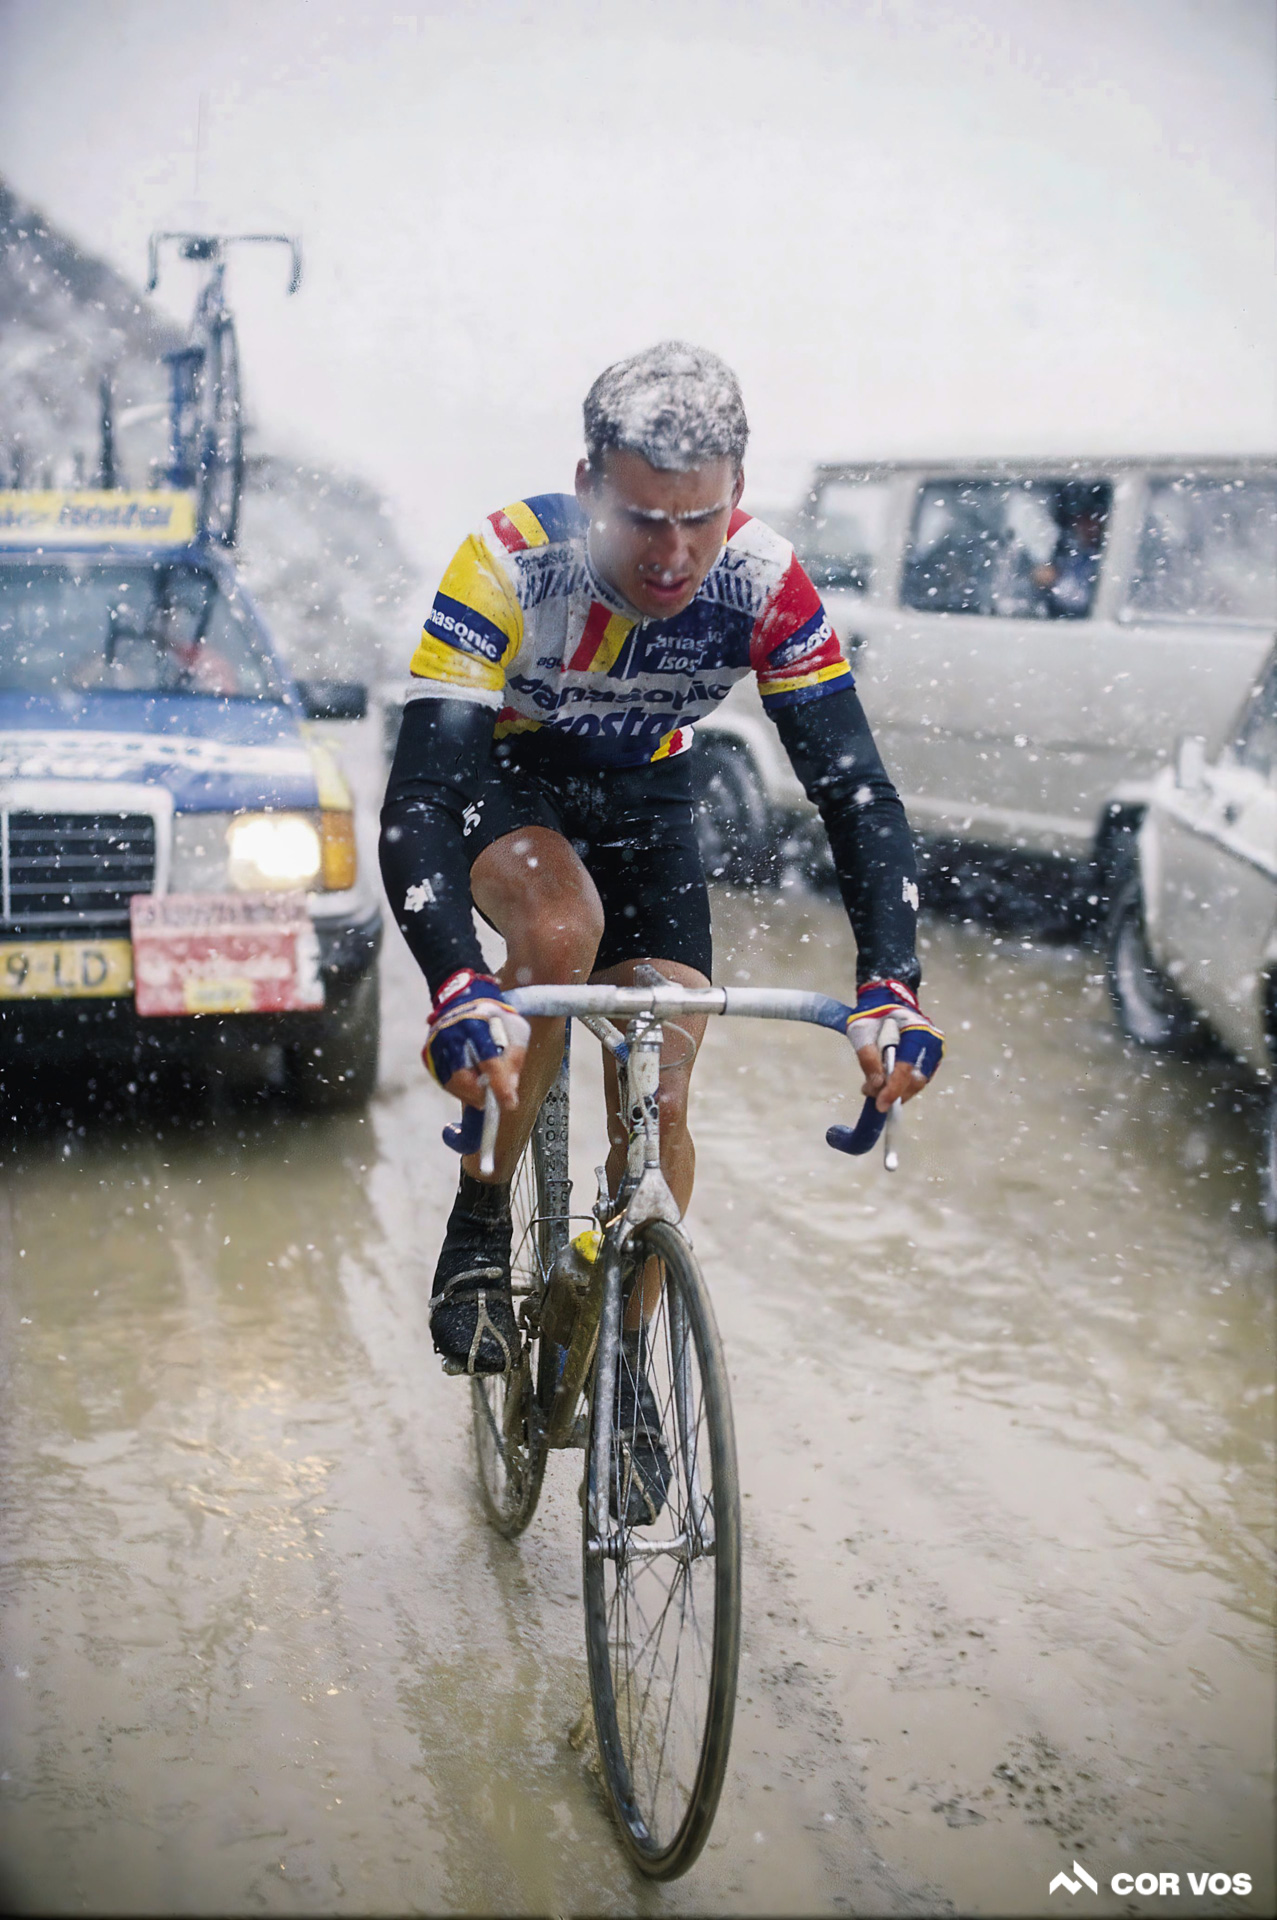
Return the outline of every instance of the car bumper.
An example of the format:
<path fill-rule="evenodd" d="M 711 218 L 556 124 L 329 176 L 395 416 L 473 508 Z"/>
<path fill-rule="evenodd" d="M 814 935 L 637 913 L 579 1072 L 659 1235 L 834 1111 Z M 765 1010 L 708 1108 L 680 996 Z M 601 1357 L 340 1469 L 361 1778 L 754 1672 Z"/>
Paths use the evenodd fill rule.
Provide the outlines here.
<path fill-rule="evenodd" d="M 205 1014 L 145 1018 L 138 1015 L 132 996 L 108 998 L 57 998 L 0 1002 L 0 1060 L 36 1065 L 43 1061 L 101 1058 L 193 1058 L 301 1042 L 321 1030 L 325 1012 Z M 346 993 L 375 968 L 382 938 L 381 910 L 375 908 L 370 916 L 315 922 L 320 952 L 320 972 L 329 999 Z"/>

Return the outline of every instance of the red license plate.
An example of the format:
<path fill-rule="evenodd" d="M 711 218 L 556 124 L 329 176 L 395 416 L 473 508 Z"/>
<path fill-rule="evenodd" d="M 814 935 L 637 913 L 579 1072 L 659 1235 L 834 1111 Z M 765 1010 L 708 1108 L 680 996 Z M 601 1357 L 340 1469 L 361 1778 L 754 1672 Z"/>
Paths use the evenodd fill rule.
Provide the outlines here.
<path fill-rule="evenodd" d="M 324 1006 L 317 937 L 302 897 L 264 894 L 224 895 L 136 896 L 131 901 L 135 1005 L 140 1016 L 158 1016 L 250 1012 L 265 1013 L 316 1010 Z"/>

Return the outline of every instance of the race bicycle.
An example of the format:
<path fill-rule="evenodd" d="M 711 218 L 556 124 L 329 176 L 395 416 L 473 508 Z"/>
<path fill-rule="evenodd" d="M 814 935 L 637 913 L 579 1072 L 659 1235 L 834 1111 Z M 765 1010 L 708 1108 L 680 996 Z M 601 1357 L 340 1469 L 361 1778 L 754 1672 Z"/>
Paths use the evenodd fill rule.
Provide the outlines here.
<path fill-rule="evenodd" d="M 473 1378 L 473 1424 L 483 1502 L 492 1524 L 507 1538 L 519 1535 L 535 1510 L 550 1449 L 583 1448 L 583 1567 L 588 1671 L 601 1768 L 626 1847 L 641 1872 L 663 1880 L 687 1871 L 704 1845 L 723 1785 L 733 1720 L 740 1638 L 741 1522 L 732 1410 L 722 1348 L 706 1285 L 660 1165 L 658 1088 L 665 1024 L 681 1014 L 715 1014 L 806 1021 L 846 1034 L 853 1009 L 830 997 L 802 991 L 681 987 L 646 969 L 652 985 L 520 988 L 505 996 L 524 1017 L 566 1017 L 564 1056 L 512 1183 L 513 1286 L 522 1341 L 511 1372 Z M 594 1034 L 615 1061 L 629 1138 L 626 1172 L 614 1196 L 601 1166 L 593 1214 L 573 1215 L 568 1167 L 570 1041 L 573 1021 Z M 669 1473 L 662 1502 L 634 1468 L 639 1444 L 639 1366 L 655 1400 Z M 460 1151 L 478 1151 L 488 1172 L 499 1114 L 491 1093 L 484 1114 L 473 1108 L 445 1137 Z M 866 1152 L 887 1126 L 889 1168 L 896 1163 L 889 1116 L 867 1101 L 856 1128 L 830 1127 L 829 1144 L 853 1153 Z M 899 1032 L 888 1017 L 878 1036 L 889 1072 Z"/>
<path fill-rule="evenodd" d="M 158 285 L 160 245 L 174 242 L 182 259 L 206 264 L 185 346 L 165 355 L 171 375 L 169 484 L 176 488 L 198 488 L 200 532 L 227 548 L 236 544 L 244 475 L 244 432 L 238 349 L 234 321 L 225 292 L 226 250 L 233 245 L 283 245 L 290 249 L 289 294 L 296 293 L 302 276 L 299 242 L 288 235 L 263 233 L 224 235 L 186 231 L 153 232 L 148 243 L 148 293 Z"/>

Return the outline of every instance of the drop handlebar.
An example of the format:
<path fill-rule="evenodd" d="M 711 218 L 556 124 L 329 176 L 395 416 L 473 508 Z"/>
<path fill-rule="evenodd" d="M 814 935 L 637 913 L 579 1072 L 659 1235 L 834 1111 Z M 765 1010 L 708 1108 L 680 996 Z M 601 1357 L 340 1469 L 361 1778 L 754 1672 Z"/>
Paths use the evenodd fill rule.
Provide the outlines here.
<path fill-rule="evenodd" d="M 606 985 L 562 986 L 538 985 L 510 990 L 505 996 L 511 1006 L 526 1018 L 590 1016 L 607 1019 L 627 1019 L 647 1013 L 660 1017 L 683 1013 L 790 1020 L 814 1024 L 845 1035 L 855 1010 L 832 996 L 798 989 L 766 988 L 685 987 L 672 984 L 625 987 Z M 888 1128 L 886 1166 L 893 1171 L 898 1161 L 892 1137 L 898 1101 L 886 1114 L 879 1111 L 873 1098 L 867 1098 L 854 1128 L 836 1124 L 827 1128 L 826 1142 L 835 1149 L 858 1157 L 868 1152 Z M 443 1130 L 446 1143 L 462 1155 L 479 1151 L 490 1165 L 498 1115 L 494 1096 L 488 1089 L 484 1109 L 465 1107 L 459 1124 Z M 900 1033 L 888 1015 L 879 1032 L 888 1073 L 894 1060 Z"/>

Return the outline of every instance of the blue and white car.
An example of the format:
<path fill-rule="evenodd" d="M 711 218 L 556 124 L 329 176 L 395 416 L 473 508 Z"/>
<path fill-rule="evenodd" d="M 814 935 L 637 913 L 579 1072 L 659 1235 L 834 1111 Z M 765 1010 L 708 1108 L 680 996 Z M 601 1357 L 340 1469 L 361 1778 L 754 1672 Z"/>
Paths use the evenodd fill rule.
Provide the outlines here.
<path fill-rule="evenodd" d="M 313 719 L 359 717 L 365 696 L 357 686 L 291 680 L 225 549 L 199 534 L 193 494 L 104 492 L 0 493 L 0 1060 L 182 1057 L 210 1065 L 256 1051 L 307 1107 L 345 1106 L 365 1101 L 375 1084 L 378 1032 L 379 895 L 359 865 L 352 796 L 331 749 L 307 725 Z"/>

